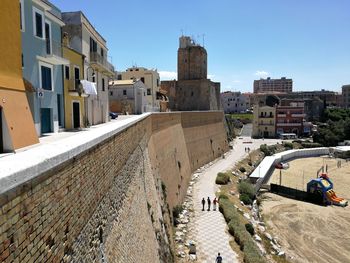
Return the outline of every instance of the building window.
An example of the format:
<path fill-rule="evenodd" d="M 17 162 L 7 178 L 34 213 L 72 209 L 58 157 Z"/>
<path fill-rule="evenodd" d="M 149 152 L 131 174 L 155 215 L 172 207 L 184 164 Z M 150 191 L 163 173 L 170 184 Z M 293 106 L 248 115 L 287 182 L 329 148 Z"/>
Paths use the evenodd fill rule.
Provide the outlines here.
<path fill-rule="evenodd" d="M 144 84 L 145 82 L 145 78 L 143 77 L 141 77 L 141 80 Z"/>
<path fill-rule="evenodd" d="M 122 80 L 122 75 L 120 74 L 117 75 L 117 80 Z"/>
<path fill-rule="evenodd" d="M 53 77 L 53 66 L 45 63 L 41 63 L 39 64 L 40 68 L 40 88 L 46 90 L 52 91 L 53 89 L 53 81 L 52 83 Z"/>
<path fill-rule="evenodd" d="M 51 23 L 49 21 L 45 21 L 45 31 L 46 47 L 46 52 L 47 54 L 51 54 L 52 51 L 51 44 L 52 46 L 51 41 Z"/>
<path fill-rule="evenodd" d="M 25 26 L 24 11 L 24 0 L 20 0 L 19 6 L 20 8 L 20 28 L 23 33 L 25 30 Z"/>
<path fill-rule="evenodd" d="M 106 79 L 102 78 L 102 91 L 105 91 L 105 80 Z"/>
<path fill-rule="evenodd" d="M 74 74 L 75 86 L 75 90 L 77 90 L 79 86 L 80 82 L 80 68 L 78 67 L 74 67 Z"/>
<path fill-rule="evenodd" d="M 90 52 L 97 52 L 97 42 L 90 37 Z"/>
<path fill-rule="evenodd" d="M 147 89 L 147 95 L 151 95 L 151 89 Z"/>
<path fill-rule="evenodd" d="M 138 67 L 137 69 L 136 67 L 135 71 L 139 71 Z"/>
<path fill-rule="evenodd" d="M 123 90 L 123 95 L 126 96 L 127 95 L 127 91 L 125 90 Z"/>
<path fill-rule="evenodd" d="M 42 38 L 44 37 L 43 32 L 44 25 L 43 12 L 33 7 L 33 13 L 34 31 L 34 35 L 37 37 Z"/>
<path fill-rule="evenodd" d="M 101 48 L 101 56 L 103 59 L 104 55 L 104 51 L 102 47 Z"/>
<path fill-rule="evenodd" d="M 110 91 L 110 96 L 113 96 L 113 91 Z"/>
<path fill-rule="evenodd" d="M 70 67 L 69 66 L 65 66 L 65 79 L 69 80 L 70 78 Z"/>
<path fill-rule="evenodd" d="M 21 57 L 22 69 L 24 66 L 24 59 L 23 54 L 22 52 Z"/>
<path fill-rule="evenodd" d="M 157 79 L 157 87 L 158 87 L 160 83 L 159 79 Z"/>

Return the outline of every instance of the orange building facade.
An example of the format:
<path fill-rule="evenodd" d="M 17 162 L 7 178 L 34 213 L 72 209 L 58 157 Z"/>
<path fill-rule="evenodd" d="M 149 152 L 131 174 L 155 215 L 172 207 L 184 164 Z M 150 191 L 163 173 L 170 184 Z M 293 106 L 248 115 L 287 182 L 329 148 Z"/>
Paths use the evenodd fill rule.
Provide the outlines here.
<path fill-rule="evenodd" d="M 19 1 L 7 0 L 2 0 L 0 12 L 0 35 L 7 36 L 0 43 L 0 55 L 1 59 L 0 64 L 0 153 L 7 152 L 12 152 L 20 148 L 35 144 L 39 142 L 35 131 L 34 124 L 26 95 L 25 88 L 22 76 L 21 57 L 21 52 L 20 15 Z"/>

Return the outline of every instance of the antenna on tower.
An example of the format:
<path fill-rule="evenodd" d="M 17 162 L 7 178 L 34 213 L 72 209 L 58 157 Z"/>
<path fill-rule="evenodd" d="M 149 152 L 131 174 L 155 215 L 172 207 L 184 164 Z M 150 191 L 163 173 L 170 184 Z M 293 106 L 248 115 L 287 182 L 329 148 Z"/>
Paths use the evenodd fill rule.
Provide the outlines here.
<path fill-rule="evenodd" d="M 181 31 L 181 36 L 184 36 L 184 32 L 182 28 Z"/>
<path fill-rule="evenodd" d="M 203 32 L 202 36 L 203 44 L 203 48 L 205 45 L 205 34 Z"/>

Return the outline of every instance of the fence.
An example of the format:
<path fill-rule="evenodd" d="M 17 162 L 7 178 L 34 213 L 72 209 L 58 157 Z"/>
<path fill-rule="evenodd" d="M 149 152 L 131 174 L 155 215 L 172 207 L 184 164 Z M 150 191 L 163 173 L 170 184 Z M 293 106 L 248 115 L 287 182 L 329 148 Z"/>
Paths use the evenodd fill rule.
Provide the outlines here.
<path fill-rule="evenodd" d="M 323 147 L 319 148 L 301 149 L 294 150 L 290 150 L 275 154 L 272 156 L 265 157 L 263 161 L 259 165 L 253 172 L 250 176 L 251 181 L 255 182 L 255 190 L 257 191 L 260 189 L 261 185 L 267 183 L 273 173 L 275 164 L 281 162 L 289 161 L 295 159 L 309 157 L 313 157 L 325 155 L 329 155 L 329 148 Z"/>

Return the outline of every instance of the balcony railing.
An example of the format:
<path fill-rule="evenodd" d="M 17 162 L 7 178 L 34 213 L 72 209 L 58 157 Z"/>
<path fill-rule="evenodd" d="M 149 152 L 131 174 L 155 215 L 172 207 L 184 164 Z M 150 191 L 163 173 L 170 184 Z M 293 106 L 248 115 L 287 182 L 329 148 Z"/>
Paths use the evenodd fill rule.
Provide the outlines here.
<path fill-rule="evenodd" d="M 306 117 L 306 114 L 298 113 L 292 113 L 291 116 L 294 117 L 304 117 L 302 118 Z"/>
<path fill-rule="evenodd" d="M 277 117 L 286 117 L 288 115 L 284 114 L 277 114 Z"/>
<path fill-rule="evenodd" d="M 100 56 L 102 55 L 97 52 L 90 52 L 90 62 L 91 64 L 95 63 L 101 66 L 107 70 L 108 71 L 113 73 L 114 75 L 114 66 L 109 62 L 105 56 Z"/>
<path fill-rule="evenodd" d="M 260 115 L 259 118 L 274 118 L 274 115 Z"/>
<path fill-rule="evenodd" d="M 278 123 L 275 125 L 280 126 L 286 126 L 284 127 L 291 126 L 295 126 L 295 127 L 303 125 L 300 123 Z"/>
<path fill-rule="evenodd" d="M 272 123 L 259 123 L 259 126 L 273 126 L 276 124 Z"/>

